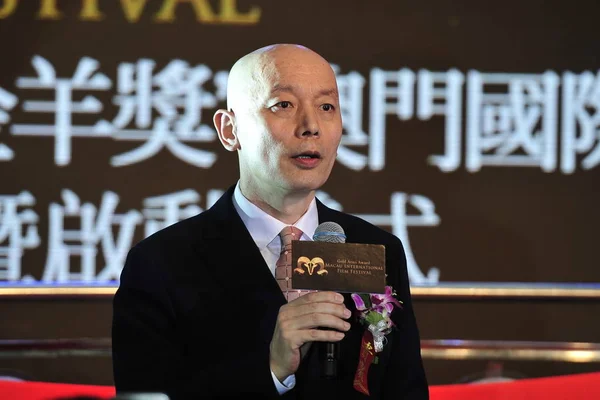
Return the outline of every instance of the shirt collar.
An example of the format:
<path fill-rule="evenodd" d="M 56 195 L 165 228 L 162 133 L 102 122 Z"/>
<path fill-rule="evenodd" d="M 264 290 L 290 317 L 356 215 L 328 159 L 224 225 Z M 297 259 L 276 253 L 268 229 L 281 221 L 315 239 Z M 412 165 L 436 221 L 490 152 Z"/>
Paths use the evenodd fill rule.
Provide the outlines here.
<path fill-rule="evenodd" d="M 233 197 L 234 205 L 244 224 L 260 250 L 264 249 L 271 243 L 275 248 L 271 249 L 279 255 L 280 241 L 273 239 L 278 239 L 278 235 L 283 228 L 289 225 L 271 216 L 249 201 L 241 192 L 238 181 L 235 188 Z M 307 210 L 301 218 L 293 225 L 303 232 L 301 240 L 311 240 L 318 225 L 318 213 L 316 205 L 316 200 L 313 198 Z"/>

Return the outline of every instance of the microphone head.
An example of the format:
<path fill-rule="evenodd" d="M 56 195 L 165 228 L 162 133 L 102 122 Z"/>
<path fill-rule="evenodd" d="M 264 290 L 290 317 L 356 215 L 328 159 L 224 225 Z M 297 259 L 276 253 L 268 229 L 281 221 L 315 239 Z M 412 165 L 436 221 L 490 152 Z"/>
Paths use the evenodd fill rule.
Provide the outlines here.
<path fill-rule="evenodd" d="M 345 243 L 346 239 L 345 233 L 342 227 L 338 224 L 334 222 L 323 222 L 317 227 L 313 236 L 313 241 L 320 241 L 334 243 Z"/>

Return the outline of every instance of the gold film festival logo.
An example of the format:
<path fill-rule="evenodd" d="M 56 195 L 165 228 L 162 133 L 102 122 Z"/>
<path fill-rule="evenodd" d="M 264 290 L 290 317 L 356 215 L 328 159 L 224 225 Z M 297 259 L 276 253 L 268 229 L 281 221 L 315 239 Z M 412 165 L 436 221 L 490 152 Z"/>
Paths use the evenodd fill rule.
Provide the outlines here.
<path fill-rule="evenodd" d="M 260 20 L 262 10 L 254 5 L 247 4 L 250 0 L 242 0 L 245 11 L 240 11 L 237 0 L 220 0 L 216 1 L 202 0 L 120 0 L 120 7 L 126 20 L 131 23 L 137 23 L 143 15 L 151 13 L 153 22 L 160 23 L 173 23 L 176 19 L 176 12 L 194 12 L 197 21 L 206 24 L 237 25 L 256 25 Z M 61 2 L 73 3 L 78 0 L 63 1 L 59 0 L 38 0 L 39 8 L 35 17 L 41 20 L 60 20 L 65 17 L 59 6 Z M 79 21 L 102 21 L 108 18 L 100 6 L 101 0 L 79 0 L 81 5 L 78 17 Z M 31 2 L 37 0 L 0 0 L 0 20 L 12 16 L 21 2 Z M 146 5 L 155 6 L 160 3 L 160 7 L 151 11 L 147 9 Z"/>
<path fill-rule="evenodd" d="M 318 266 L 317 275 L 323 275 L 329 273 L 325 268 L 325 264 L 322 258 L 317 257 L 310 259 L 304 256 L 298 258 L 296 267 L 293 272 L 303 275 L 306 271 L 307 273 L 312 276 L 314 271 Z M 306 270 L 305 272 L 304 267 Z"/>

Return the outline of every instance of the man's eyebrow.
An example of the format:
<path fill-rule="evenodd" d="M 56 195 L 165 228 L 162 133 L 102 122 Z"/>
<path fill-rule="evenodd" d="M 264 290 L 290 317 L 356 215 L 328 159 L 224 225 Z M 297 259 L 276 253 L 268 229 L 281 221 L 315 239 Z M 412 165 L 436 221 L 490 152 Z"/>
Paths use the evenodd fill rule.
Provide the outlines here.
<path fill-rule="evenodd" d="M 275 84 L 271 92 L 273 94 L 281 92 L 287 92 L 292 93 L 295 91 L 292 85 L 281 85 Z M 325 89 L 321 90 L 317 93 L 317 97 L 328 96 L 339 97 L 338 92 L 336 89 L 332 88 L 330 89 Z"/>
<path fill-rule="evenodd" d="M 338 92 L 337 90 L 332 88 L 333 89 L 325 89 L 318 92 L 319 96 L 330 96 L 338 98 L 339 96 Z"/>
<path fill-rule="evenodd" d="M 271 92 L 273 93 L 284 92 L 292 92 L 294 91 L 292 86 L 288 85 L 281 85 L 275 84 Z"/>

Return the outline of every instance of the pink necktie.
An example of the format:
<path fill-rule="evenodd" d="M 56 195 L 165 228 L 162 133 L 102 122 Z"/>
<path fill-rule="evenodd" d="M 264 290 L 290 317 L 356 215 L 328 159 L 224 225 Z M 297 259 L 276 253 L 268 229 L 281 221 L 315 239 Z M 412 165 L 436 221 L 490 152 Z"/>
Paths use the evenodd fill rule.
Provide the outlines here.
<path fill-rule="evenodd" d="M 292 240 L 300 240 L 302 233 L 300 229 L 292 226 L 288 226 L 283 228 L 279 235 L 281 242 L 281 251 L 280 256 L 276 263 L 275 273 L 275 277 L 284 295 L 288 301 L 294 300 L 300 296 L 310 292 L 307 290 L 292 290 L 292 268 L 291 264 L 292 258 Z"/>

